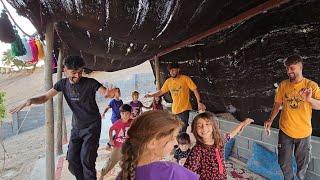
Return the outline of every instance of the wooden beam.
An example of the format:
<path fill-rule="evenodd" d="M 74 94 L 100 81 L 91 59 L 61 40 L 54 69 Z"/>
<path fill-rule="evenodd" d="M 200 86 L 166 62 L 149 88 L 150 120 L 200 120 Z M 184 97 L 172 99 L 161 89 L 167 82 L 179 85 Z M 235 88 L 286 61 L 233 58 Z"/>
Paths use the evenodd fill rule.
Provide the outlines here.
<path fill-rule="evenodd" d="M 55 179 L 54 175 L 55 169 L 54 148 L 54 123 L 53 104 L 53 100 L 51 99 L 45 103 L 45 107 L 46 129 L 46 180 L 53 180 Z M 52 60 L 53 44 L 54 38 L 53 27 L 53 23 L 48 23 L 46 26 L 46 31 L 45 36 L 47 51 L 45 59 L 45 90 L 47 91 L 51 89 L 52 87 L 52 66 L 51 62 Z"/>
<path fill-rule="evenodd" d="M 175 45 L 164 50 L 157 54 L 158 57 L 162 56 L 176 50 L 184 47 L 187 45 L 191 44 L 209 36 L 218 32 L 229 28 L 232 26 L 242 22 L 251 18 L 259 14 L 269 10 L 273 8 L 278 7 L 282 4 L 289 2 L 291 0 L 270 0 L 266 2 L 241 14 L 222 23 L 204 32 L 192 37 L 185 40 Z"/>
<path fill-rule="evenodd" d="M 157 56 L 154 57 L 155 67 L 156 82 L 156 86 L 157 90 L 160 90 L 161 86 L 160 85 L 160 72 L 159 57 Z"/>
<path fill-rule="evenodd" d="M 63 95 L 61 91 L 58 95 L 57 102 L 57 126 L 56 131 L 57 129 L 56 138 L 56 154 L 59 155 L 63 154 L 62 141 L 63 135 L 62 137 L 63 125 Z M 63 59 L 63 47 L 61 47 L 59 51 L 58 61 L 57 74 L 57 81 L 61 80 L 62 78 Z"/>

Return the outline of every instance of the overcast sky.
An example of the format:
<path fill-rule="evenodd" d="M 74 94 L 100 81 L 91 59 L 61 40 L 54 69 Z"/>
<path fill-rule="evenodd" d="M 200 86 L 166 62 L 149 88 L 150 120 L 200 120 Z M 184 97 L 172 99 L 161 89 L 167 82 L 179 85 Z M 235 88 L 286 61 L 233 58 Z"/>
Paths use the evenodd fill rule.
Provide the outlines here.
<path fill-rule="evenodd" d="M 16 11 L 12 6 L 8 4 L 6 0 L 3 0 L 5 4 L 5 5 L 9 10 L 10 13 L 13 17 L 16 22 L 26 33 L 31 34 L 35 33 L 36 31 L 36 30 L 32 24 L 31 24 L 29 20 L 22 16 L 19 16 L 16 12 Z M 3 52 L 10 48 L 11 46 L 11 44 L 9 43 L 4 43 L 0 41 L 0 60 L 2 57 Z M 0 3 L 0 13 L 4 9 L 2 3 Z M 18 29 L 20 37 L 23 35 L 19 30 L 20 29 L 16 28 Z M 14 24 L 9 17 L 10 20 L 12 25 L 14 25 Z"/>

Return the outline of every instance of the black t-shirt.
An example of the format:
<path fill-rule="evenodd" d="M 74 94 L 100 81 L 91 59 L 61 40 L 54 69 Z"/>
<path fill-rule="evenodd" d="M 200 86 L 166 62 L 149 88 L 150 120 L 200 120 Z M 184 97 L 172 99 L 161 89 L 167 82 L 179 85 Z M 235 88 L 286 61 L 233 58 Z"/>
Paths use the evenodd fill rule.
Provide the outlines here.
<path fill-rule="evenodd" d="M 178 162 L 181 160 L 179 159 L 186 158 L 187 158 L 189 154 L 191 151 L 190 147 L 187 151 L 183 151 L 179 148 L 177 149 L 176 149 L 174 153 L 174 157 L 177 161 Z"/>
<path fill-rule="evenodd" d="M 58 91 L 62 91 L 63 94 L 69 106 L 73 113 L 72 124 L 73 128 L 81 129 L 85 128 L 98 121 L 101 123 L 101 118 L 97 104 L 95 99 L 96 91 L 103 85 L 96 80 L 91 78 L 81 77 L 80 81 L 75 84 L 71 84 L 68 78 L 64 78 L 59 81 L 54 85 L 54 89 Z"/>

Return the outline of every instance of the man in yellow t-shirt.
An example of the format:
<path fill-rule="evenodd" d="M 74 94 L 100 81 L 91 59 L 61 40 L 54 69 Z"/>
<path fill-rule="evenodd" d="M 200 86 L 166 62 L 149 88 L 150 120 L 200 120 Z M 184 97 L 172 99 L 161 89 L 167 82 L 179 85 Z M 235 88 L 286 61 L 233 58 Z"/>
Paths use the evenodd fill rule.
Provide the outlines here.
<path fill-rule="evenodd" d="M 166 93 L 170 91 L 173 102 L 172 105 L 172 113 L 177 115 L 184 123 L 184 128 L 183 126 L 182 132 L 186 132 L 186 130 L 189 124 L 188 122 L 189 118 L 189 111 L 192 109 L 190 101 L 190 90 L 193 92 L 197 100 L 198 106 L 198 110 L 200 111 L 204 111 L 206 107 L 205 106 L 201 101 L 200 95 L 197 89 L 197 87 L 190 77 L 186 76 L 187 75 L 180 74 L 180 71 L 179 64 L 175 63 L 172 63 L 169 67 L 169 71 L 171 77 L 167 79 L 160 90 L 156 92 L 147 94 L 145 97 L 152 97 L 161 96 Z"/>
<path fill-rule="evenodd" d="M 278 88 L 275 96 L 274 105 L 269 119 L 265 121 L 264 126 L 268 135 L 270 132 L 270 128 L 273 121 L 282 107 L 279 124 L 280 127 L 278 140 L 278 160 L 284 176 L 284 180 L 288 179 L 292 180 L 294 177 L 291 160 L 294 153 L 297 164 L 297 175 L 298 179 L 305 179 L 306 170 L 310 161 L 311 146 L 310 141 L 312 130 L 311 121 L 312 113 L 312 109 L 320 109 L 320 90 L 317 83 L 303 77 L 302 71 L 303 67 L 303 63 L 301 57 L 296 55 L 287 58 L 284 64 L 286 68 L 289 79 L 281 82 Z"/>

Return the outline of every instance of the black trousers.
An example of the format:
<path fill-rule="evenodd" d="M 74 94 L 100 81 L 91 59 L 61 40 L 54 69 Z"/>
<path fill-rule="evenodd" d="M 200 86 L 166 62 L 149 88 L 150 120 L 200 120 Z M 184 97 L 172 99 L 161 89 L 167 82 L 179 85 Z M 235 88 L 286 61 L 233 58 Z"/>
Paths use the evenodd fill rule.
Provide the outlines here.
<path fill-rule="evenodd" d="M 96 173 L 95 164 L 97 156 L 97 152 L 99 145 L 100 134 L 101 128 L 101 121 L 89 125 L 89 127 L 81 129 L 72 128 L 70 140 L 68 148 L 67 159 L 69 163 L 69 171 L 75 176 L 77 180 L 96 180 Z"/>
<path fill-rule="evenodd" d="M 176 115 L 181 119 L 179 120 L 183 121 L 184 125 L 182 128 L 181 132 L 186 132 L 187 128 L 189 125 L 189 110 L 187 110 L 181 113 L 177 114 Z"/>

